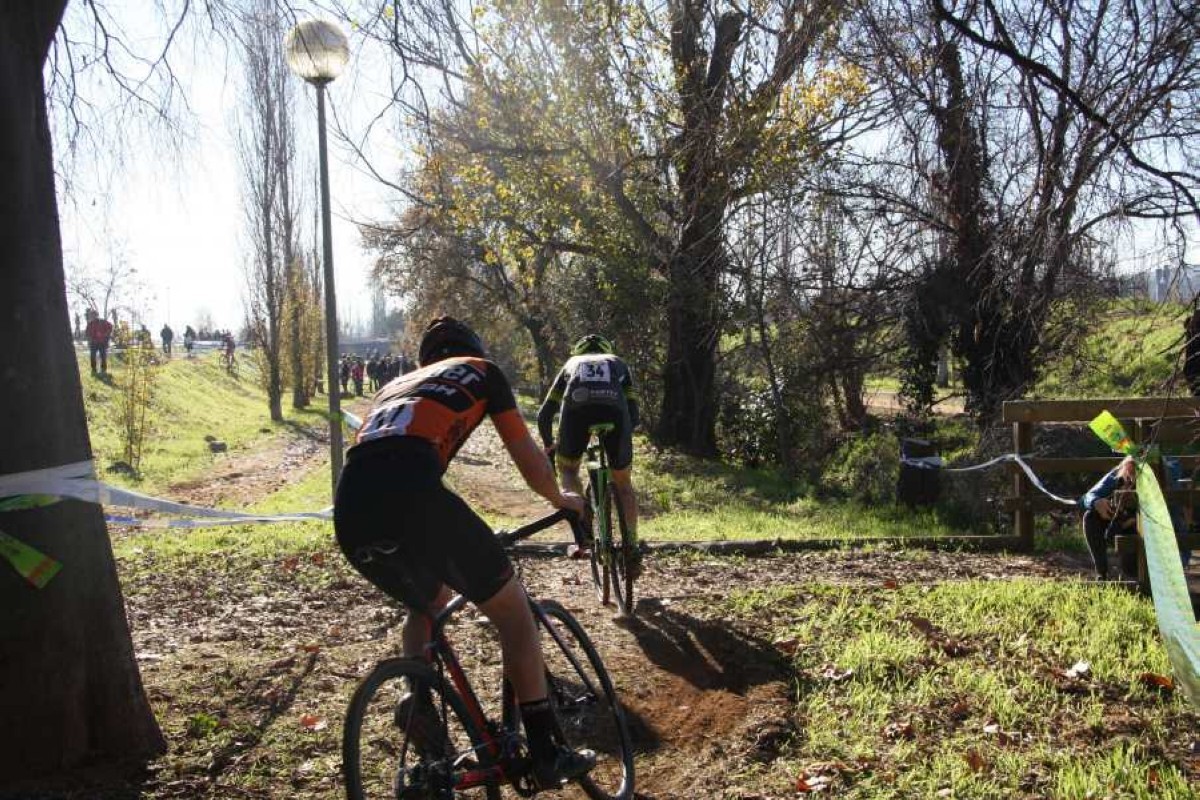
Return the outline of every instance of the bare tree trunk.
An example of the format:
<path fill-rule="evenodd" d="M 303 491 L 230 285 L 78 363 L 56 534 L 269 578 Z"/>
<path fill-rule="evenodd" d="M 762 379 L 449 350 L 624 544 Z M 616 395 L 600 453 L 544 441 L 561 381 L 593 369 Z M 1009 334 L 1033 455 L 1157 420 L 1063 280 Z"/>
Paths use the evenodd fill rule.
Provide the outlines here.
<path fill-rule="evenodd" d="M 283 196 L 291 187 L 281 176 L 289 159 L 286 125 L 291 120 L 283 109 L 287 102 L 286 89 L 287 70 L 279 44 L 282 27 L 277 10 L 267 2 L 259 2 L 243 18 L 242 50 L 247 98 L 239 132 L 239 148 L 245 182 L 245 210 L 253 247 L 253 255 L 247 266 L 249 323 L 257 341 L 271 420 L 282 421 L 283 361 L 282 332 L 288 291 L 286 258 L 294 249 L 294 242 L 285 240 L 294 223 L 294 210 L 284 206 L 291 198 Z"/>
<path fill-rule="evenodd" d="M 705 54 L 699 38 L 704 14 L 703 4 L 683 2 L 672 8 L 672 58 L 677 70 L 677 88 L 683 113 L 683 127 L 676 157 L 682 203 L 687 215 L 678 250 L 668 265 L 668 345 L 664 376 L 662 409 L 657 432 L 660 443 L 677 446 L 692 454 L 709 457 L 716 455 L 716 353 L 721 331 L 719 277 L 726 265 L 724 219 L 730 196 L 728 175 L 719 153 L 719 139 L 732 59 L 740 38 L 744 15 L 739 12 L 724 13 L 717 24 L 711 55 Z"/>
<path fill-rule="evenodd" d="M 539 386 L 539 395 L 544 397 L 557 373 L 557 360 L 555 359 L 550 339 L 547 333 L 548 323 L 543 319 L 533 316 L 522 316 L 520 320 L 522 325 L 528 332 L 533 345 L 538 366 Z"/>
<path fill-rule="evenodd" d="M 86 762 L 138 762 L 164 752 L 165 744 L 147 702 L 136 665 L 113 557 L 100 507 L 69 500 L 46 508 L 0 515 L 4 531 L 64 563 L 62 571 L 41 591 L 30 586 L 5 564 L 0 564 L 0 628 L 3 632 L 3 654 L 0 658 L 0 720 L 0 789 L 11 789 L 27 779 L 63 772 Z M 92 457 L 75 354 L 71 343 L 42 66 L 66 3 L 47 1 L 35 3 L 0 3 L 0 165 L 6 186 L 0 194 L 0 342 L 0 372 L 7 388 L 0 396 L 0 475 L 83 461 Z"/>

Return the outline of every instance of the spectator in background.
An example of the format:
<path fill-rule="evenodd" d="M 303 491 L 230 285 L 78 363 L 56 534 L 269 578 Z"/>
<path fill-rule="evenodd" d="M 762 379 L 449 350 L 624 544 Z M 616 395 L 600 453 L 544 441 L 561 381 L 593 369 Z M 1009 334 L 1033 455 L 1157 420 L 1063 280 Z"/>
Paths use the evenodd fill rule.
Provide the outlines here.
<path fill-rule="evenodd" d="M 1106 580 L 1108 576 L 1108 547 L 1118 533 L 1136 531 L 1136 505 L 1130 490 L 1134 487 L 1135 461 L 1127 456 L 1121 463 L 1098 481 L 1079 501 L 1084 510 L 1082 521 L 1083 533 L 1095 567 L 1097 580 Z"/>
<path fill-rule="evenodd" d="M 184 347 L 188 358 L 192 357 L 193 350 L 196 338 L 196 331 L 189 325 L 185 327 L 184 338 Z"/>
<path fill-rule="evenodd" d="M 1108 580 L 1108 545 L 1121 533 L 1137 534 L 1136 464 L 1133 458 L 1126 456 L 1121 463 L 1098 481 L 1079 501 L 1084 513 L 1082 522 L 1085 539 L 1095 567 L 1097 580 Z M 1172 504 L 1167 507 L 1176 538 L 1186 533 L 1186 525 L 1181 509 Z M 1131 574 L 1136 572 L 1136 562 L 1132 556 L 1129 561 L 1122 564 L 1122 571 Z M 1181 548 L 1181 560 L 1185 567 L 1189 564 L 1191 552 Z"/>
<path fill-rule="evenodd" d="M 344 396 L 347 393 L 350 376 L 350 365 L 348 357 L 342 356 L 340 363 L 340 376 L 341 392 Z"/>
<path fill-rule="evenodd" d="M 113 329 L 112 324 L 99 316 L 95 309 L 88 309 L 85 314 L 87 321 L 85 332 L 89 347 L 89 356 L 92 375 L 107 374 L 107 352 Z M 99 373 L 97 369 L 97 355 L 100 363 Z"/>
<path fill-rule="evenodd" d="M 360 397 L 363 396 L 364 367 L 361 359 L 356 357 L 351 367 L 351 375 L 355 388 L 355 394 Z"/>
<path fill-rule="evenodd" d="M 160 332 L 160 336 L 162 341 L 163 353 L 169 357 L 172 353 L 172 346 L 174 334 L 168 323 L 164 325 Z"/>
<path fill-rule="evenodd" d="M 380 378 L 380 363 L 376 356 L 372 353 L 366 364 L 366 373 L 369 383 L 369 387 L 372 392 L 378 391 Z"/>

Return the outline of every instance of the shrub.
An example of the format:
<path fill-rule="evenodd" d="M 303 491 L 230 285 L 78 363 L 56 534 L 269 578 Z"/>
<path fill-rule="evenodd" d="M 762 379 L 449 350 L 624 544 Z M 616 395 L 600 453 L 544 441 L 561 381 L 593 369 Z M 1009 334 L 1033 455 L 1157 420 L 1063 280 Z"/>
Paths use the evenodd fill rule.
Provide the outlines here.
<path fill-rule="evenodd" d="M 897 436 L 892 431 L 877 431 L 853 436 L 843 441 L 829 460 L 821 481 L 823 489 L 872 504 L 893 500 L 899 475 L 900 459 L 900 445 Z"/>

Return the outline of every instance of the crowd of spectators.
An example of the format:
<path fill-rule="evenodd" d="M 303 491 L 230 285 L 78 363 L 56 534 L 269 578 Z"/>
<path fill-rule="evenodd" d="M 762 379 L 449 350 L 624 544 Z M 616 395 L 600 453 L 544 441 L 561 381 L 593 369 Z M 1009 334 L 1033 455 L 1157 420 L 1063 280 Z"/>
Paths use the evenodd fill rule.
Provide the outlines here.
<path fill-rule="evenodd" d="M 374 392 L 393 379 L 412 370 L 412 364 L 405 355 L 382 354 L 372 350 L 365 359 L 361 355 L 351 354 L 343 355 L 340 361 L 339 378 L 342 394 L 349 394 L 352 387 L 354 396 L 363 396 L 365 391 Z"/>
<path fill-rule="evenodd" d="M 86 325 L 82 327 L 76 319 L 76 339 L 87 343 L 92 373 L 98 375 L 107 374 L 107 357 L 110 346 L 124 347 L 134 343 L 147 348 L 156 347 L 149 329 L 143 323 L 132 329 L 127 321 L 117 321 L 115 312 L 111 321 L 103 318 L 96 310 L 88 308 L 85 313 Z M 340 360 L 339 377 L 342 393 L 358 396 L 377 391 L 389 381 L 412 370 L 415 365 L 403 354 L 382 353 L 373 349 L 366 357 L 356 354 L 343 355 Z M 215 342 L 224 353 L 231 353 L 235 339 L 230 330 L 186 325 L 182 337 L 183 347 L 187 356 L 192 358 L 197 342 Z M 169 324 L 164 324 L 159 333 L 162 353 L 168 358 L 172 356 L 177 335 Z"/>

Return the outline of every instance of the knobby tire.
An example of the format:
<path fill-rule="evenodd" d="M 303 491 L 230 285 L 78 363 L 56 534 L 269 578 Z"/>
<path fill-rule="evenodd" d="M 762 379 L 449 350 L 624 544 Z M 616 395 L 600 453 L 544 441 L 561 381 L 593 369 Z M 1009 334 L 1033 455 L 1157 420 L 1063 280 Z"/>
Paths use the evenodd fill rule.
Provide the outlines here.
<path fill-rule="evenodd" d="M 608 536 L 604 535 L 603 527 L 605 518 L 611 520 L 610 511 L 605 511 L 596 500 L 596 491 L 594 483 L 590 482 L 587 491 L 587 498 L 593 509 L 592 520 L 593 531 L 591 531 L 593 538 L 589 556 L 590 569 L 598 600 L 604 605 L 608 604 L 610 597 L 609 573 L 604 561 L 612 555 L 606 551 L 605 541 L 611 542 L 611 522 Z"/>
<path fill-rule="evenodd" d="M 632 615 L 634 611 L 634 601 L 633 580 L 629 574 L 629 559 L 633 550 L 633 544 L 627 528 L 622 505 L 614 484 L 610 482 L 607 489 L 609 509 L 616 511 L 616 525 L 610 524 L 610 544 L 609 570 L 611 577 L 611 583 L 618 608 L 625 615 Z M 619 532 L 619 542 L 614 534 Z"/>
<path fill-rule="evenodd" d="M 450 789 L 448 776 L 456 769 L 490 769 L 494 762 L 484 746 L 484 739 L 457 692 L 427 664 L 413 659 L 396 658 L 380 662 L 358 686 L 350 702 L 343 729 L 342 768 L 348 800 L 396 800 L 400 786 L 406 787 L 404 797 L 501 800 L 501 788 L 494 784 L 458 791 Z M 409 721 L 397 719 L 397 709 L 402 696 L 411 691 L 415 693 L 427 692 L 445 734 L 443 756 L 419 755 L 408 732 Z"/>
<path fill-rule="evenodd" d="M 542 601 L 538 604 L 546 616 L 539 616 L 539 623 L 549 628 L 543 642 L 550 698 L 554 706 L 559 735 L 563 743 L 575 749 L 589 748 L 597 752 L 597 764 L 577 785 L 593 800 L 629 800 L 634 794 L 634 768 L 632 743 L 624 715 L 608 673 L 587 634 L 571 614 L 556 601 Z"/>

